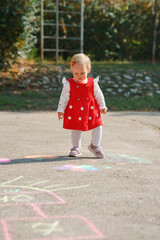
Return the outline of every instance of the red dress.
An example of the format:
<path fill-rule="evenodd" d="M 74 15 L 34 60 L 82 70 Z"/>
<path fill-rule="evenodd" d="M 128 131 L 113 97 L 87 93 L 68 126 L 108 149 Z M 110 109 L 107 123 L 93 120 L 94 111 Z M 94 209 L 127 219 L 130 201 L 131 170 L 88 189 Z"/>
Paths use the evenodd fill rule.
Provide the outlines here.
<path fill-rule="evenodd" d="M 70 84 L 70 99 L 66 108 L 64 114 L 63 128 L 73 130 L 80 130 L 85 131 L 93 129 L 101 125 L 103 125 L 99 108 L 99 106 L 94 96 L 94 79 L 89 77 L 88 78 L 88 82 L 86 83 L 79 83 L 75 82 L 73 78 L 68 79 L 68 80 Z"/>

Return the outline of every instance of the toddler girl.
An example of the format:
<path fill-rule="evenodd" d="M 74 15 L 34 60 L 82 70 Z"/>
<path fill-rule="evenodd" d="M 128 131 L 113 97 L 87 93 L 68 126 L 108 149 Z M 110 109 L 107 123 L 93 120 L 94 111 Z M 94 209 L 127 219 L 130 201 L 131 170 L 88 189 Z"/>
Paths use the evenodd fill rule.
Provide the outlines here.
<path fill-rule="evenodd" d="M 94 79 L 87 76 L 91 69 L 91 62 L 88 56 L 84 54 L 80 53 L 72 57 L 70 66 L 73 74 L 73 78 L 67 79 L 63 78 L 62 82 L 64 84 L 59 103 L 57 112 L 59 120 L 63 118 L 63 128 L 71 130 L 72 147 L 70 151 L 69 156 L 76 157 L 81 155 L 81 135 L 82 131 L 92 130 L 92 139 L 91 143 L 88 148 L 95 156 L 99 158 L 103 158 L 104 154 L 100 144 L 102 136 L 102 124 L 101 113 L 106 115 L 107 109 L 103 94 L 98 85 L 99 78 Z"/>

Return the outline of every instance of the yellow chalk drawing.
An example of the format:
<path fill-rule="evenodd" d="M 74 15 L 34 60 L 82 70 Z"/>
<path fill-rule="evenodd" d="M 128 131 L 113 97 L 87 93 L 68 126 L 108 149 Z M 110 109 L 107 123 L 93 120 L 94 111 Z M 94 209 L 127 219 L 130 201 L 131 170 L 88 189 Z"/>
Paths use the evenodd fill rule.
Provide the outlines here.
<path fill-rule="evenodd" d="M 15 195 L 17 196 L 5 195 L 7 196 L 2 196 L 4 197 L 0 198 L 0 202 L 7 203 L 12 201 L 15 202 L 29 202 L 34 199 L 33 198 L 33 197 L 26 195 Z"/>
<path fill-rule="evenodd" d="M 48 193 L 51 193 L 52 192 L 64 190 L 77 189 L 88 187 L 90 186 L 90 184 L 79 186 L 63 187 L 56 188 L 51 190 L 47 190 L 47 188 L 51 188 L 52 186 L 65 185 L 63 184 L 58 184 L 42 187 L 44 188 L 34 187 L 34 185 L 42 184 L 41 183 L 47 182 L 50 180 L 46 180 L 39 182 L 27 185 L 10 185 L 9 183 L 15 182 L 16 181 L 24 177 L 22 176 L 19 177 L 14 179 L 10 181 L 8 181 L 4 183 L 0 184 L 0 187 L 8 187 L 13 188 L 28 189 L 32 190 L 41 191 Z"/>
<path fill-rule="evenodd" d="M 47 224 L 49 223 L 46 223 L 40 222 L 32 224 L 31 228 L 32 228 L 34 232 L 41 233 L 44 237 L 45 235 L 45 237 L 50 235 L 54 232 L 63 232 L 63 230 L 59 225 L 59 221 L 56 221 L 52 223 Z"/>
<path fill-rule="evenodd" d="M 8 196 L 2 196 L 4 197 L 0 198 L 0 202 L 6 203 L 10 200 L 8 200 Z"/>

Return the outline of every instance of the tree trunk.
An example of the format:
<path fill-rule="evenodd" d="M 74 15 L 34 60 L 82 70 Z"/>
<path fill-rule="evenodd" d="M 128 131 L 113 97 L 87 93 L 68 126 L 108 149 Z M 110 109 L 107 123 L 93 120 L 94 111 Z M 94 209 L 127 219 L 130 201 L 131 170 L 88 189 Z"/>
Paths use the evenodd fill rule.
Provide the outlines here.
<path fill-rule="evenodd" d="M 153 28 L 153 41 L 152 56 L 152 64 L 155 64 L 156 60 L 155 58 L 157 57 L 155 57 L 156 53 L 156 44 L 157 30 L 157 20 L 158 6 L 158 0 L 155 0 L 154 13 L 154 21 L 153 25 L 154 23 Z"/>

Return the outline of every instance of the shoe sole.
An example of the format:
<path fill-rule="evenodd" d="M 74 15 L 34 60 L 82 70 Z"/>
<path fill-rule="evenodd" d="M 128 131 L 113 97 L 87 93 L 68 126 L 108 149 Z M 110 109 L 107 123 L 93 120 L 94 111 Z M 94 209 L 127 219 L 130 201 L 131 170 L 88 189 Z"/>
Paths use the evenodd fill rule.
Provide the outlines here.
<path fill-rule="evenodd" d="M 69 157 L 78 157 L 83 154 L 81 153 L 77 155 L 73 155 L 69 154 Z"/>
<path fill-rule="evenodd" d="M 93 151 L 92 149 L 89 144 L 88 149 L 98 158 L 103 159 L 104 157 L 105 156 L 101 157 L 97 156 L 95 152 L 94 153 L 94 149 Z"/>

